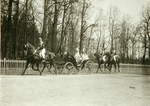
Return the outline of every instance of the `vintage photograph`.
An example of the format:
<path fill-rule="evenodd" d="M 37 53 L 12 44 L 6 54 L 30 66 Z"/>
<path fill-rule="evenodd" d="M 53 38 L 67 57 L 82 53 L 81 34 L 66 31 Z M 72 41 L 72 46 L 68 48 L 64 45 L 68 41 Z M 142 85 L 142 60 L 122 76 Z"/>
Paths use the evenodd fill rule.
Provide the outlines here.
<path fill-rule="evenodd" d="M 0 55 L 0 106 L 150 106 L 150 0 L 1 0 L 1 14 Z"/>

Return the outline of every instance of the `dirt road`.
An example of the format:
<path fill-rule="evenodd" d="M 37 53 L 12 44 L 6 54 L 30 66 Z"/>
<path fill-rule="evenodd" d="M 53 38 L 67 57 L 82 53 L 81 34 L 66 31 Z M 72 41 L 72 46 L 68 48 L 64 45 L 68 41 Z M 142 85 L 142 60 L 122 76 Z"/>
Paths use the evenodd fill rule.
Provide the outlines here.
<path fill-rule="evenodd" d="M 150 76 L 146 75 L 130 74 L 126 74 L 116 73 L 114 74 L 103 74 L 81 75 L 47 75 L 43 76 L 35 75 L 26 75 L 22 76 L 18 75 L 1 75 L 0 78 L 0 106 L 150 106 Z"/>

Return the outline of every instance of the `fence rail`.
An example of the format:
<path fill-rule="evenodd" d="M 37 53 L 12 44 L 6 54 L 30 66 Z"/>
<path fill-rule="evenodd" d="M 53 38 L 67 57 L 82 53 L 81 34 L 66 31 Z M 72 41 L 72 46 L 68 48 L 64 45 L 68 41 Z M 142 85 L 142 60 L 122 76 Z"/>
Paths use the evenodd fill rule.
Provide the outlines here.
<path fill-rule="evenodd" d="M 25 67 L 26 61 L 27 60 L 7 60 L 5 59 L 1 60 L 0 58 L 0 74 L 9 74 L 11 70 L 11 74 L 15 73 L 13 74 L 17 73 L 20 74 Z"/>
<path fill-rule="evenodd" d="M 23 71 L 25 67 L 26 61 L 27 60 L 9 60 L 3 59 L 2 61 L 0 58 L 0 75 L 20 75 Z M 150 75 L 150 65 L 133 64 L 132 64 L 120 64 L 120 69 L 122 73 L 149 73 Z M 37 74 L 40 73 L 36 71 L 36 72 L 33 71 L 30 66 L 29 67 L 26 72 L 28 74 Z M 95 70 L 97 67 L 97 63 L 94 64 Z M 40 64 L 40 69 L 42 68 L 42 64 Z M 103 64 L 101 68 L 103 69 Z"/>

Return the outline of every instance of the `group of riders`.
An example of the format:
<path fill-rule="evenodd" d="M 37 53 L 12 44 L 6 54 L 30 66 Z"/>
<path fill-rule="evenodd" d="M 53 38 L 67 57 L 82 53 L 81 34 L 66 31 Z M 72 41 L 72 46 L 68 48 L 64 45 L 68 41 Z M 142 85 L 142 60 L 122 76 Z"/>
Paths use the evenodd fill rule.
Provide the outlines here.
<path fill-rule="evenodd" d="M 84 49 L 80 52 L 82 53 L 80 55 L 79 50 L 78 48 L 75 49 L 75 53 L 74 57 L 76 60 L 77 64 L 79 64 L 86 60 L 89 60 L 89 58 Z M 41 62 L 45 62 L 45 52 L 46 54 L 45 43 L 43 41 L 41 37 L 39 37 L 39 47 L 38 48 L 35 52 L 36 53 L 38 49 L 40 52 L 39 51 L 39 56 L 41 57 L 43 61 Z M 106 56 L 110 53 L 108 52 L 102 54 L 101 52 L 102 59 L 103 57 L 103 61 L 107 61 L 105 60 L 106 58 Z M 113 56 L 115 60 L 116 53 L 114 50 L 113 54 L 110 55 L 114 55 Z"/>

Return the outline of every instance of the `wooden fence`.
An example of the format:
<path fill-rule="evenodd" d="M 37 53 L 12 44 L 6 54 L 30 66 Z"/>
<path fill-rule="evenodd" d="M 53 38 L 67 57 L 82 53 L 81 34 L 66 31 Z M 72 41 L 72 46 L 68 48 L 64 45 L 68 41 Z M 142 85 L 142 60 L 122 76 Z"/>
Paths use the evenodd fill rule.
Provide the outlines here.
<path fill-rule="evenodd" d="M 21 74 L 25 68 L 26 60 L 7 60 L 5 59 L 1 60 L 0 58 L 0 75 L 21 75 Z M 146 65 L 134 64 L 120 64 L 120 69 L 121 73 L 130 73 L 128 74 L 135 73 L 146 74 L 150 74 L 150 65 Z M 35 71 L 32 70 L 30 66 L 29 66 L 28 70 L 27 68 L 26 74 L 39 74 L 39 72 Z M 94 64 L 96 70 L 97 67 L 97 63 Z M 42 69 L 42 63 L 40 66 L 40 69 Z M 103 64 L 101 68 L 103 69 Z M 114 68 L 111 70 L 114 71 Z"/>
<path fill-rule="evenodd" d="M 23 70 L 25 68 L 26 60 L 7 60 L 5 59 L 1 60 L 0 58 L 0 73 L 1 75 L 10 74 L 20 74 Z"/>

